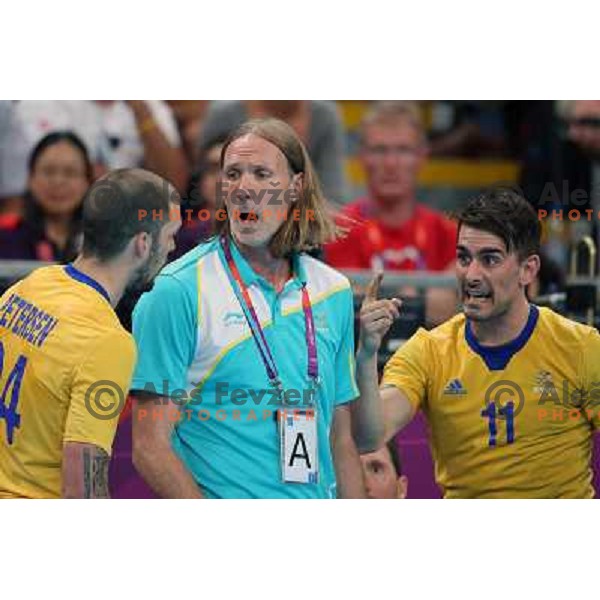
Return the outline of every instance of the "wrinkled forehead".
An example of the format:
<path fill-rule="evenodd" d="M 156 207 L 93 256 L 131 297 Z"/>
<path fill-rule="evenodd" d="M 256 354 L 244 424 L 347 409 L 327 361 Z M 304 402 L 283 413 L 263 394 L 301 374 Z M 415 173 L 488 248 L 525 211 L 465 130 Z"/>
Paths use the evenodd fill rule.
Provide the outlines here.
<path fill-rule="evenodd" d="M 226 149 L 223 159 L 223 166 L 225 167 L 237 164 L 243 165 L 248 164 L 261 164 L 269 166 L 272 168 L 283 167 L 287 167 L 288 163 L 287 159 L 283 153 L 277 146 L 261 137 L 254 134 L 247 134 L 231 142 Z"/>
<path fill-rule="evenodd" d="M 458 232 L 457 246 L 465 248 L 472 252 L 476 252 L 482 249 L 496 249 L 507 254 L 508 250 L 502 238 L 495 234 L 481 229 L 477 229 L 467 225 L 461 225 Z"/>

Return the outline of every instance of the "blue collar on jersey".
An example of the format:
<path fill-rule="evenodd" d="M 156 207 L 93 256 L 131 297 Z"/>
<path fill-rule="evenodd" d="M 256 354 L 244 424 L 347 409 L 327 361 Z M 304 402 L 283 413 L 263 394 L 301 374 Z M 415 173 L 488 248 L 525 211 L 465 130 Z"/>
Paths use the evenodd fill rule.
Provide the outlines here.
<path fill-rule="evenodd" d="M 89 276 L 77 269 L 72 264 L 68 264 L 64 269 L 67 275 L 76 280 L 80 282 L 89 286 L 94 289 L 104 297 L 110 304 L 111 302 L 109 295 L 103 286 L 95 280 Z"/>
<path fill-rule="evenodd" d="M 539 317 L 539 311 L 536 305 L 530 305 L 529 315 L 526 325 L 518 336 L 514 339 L 506 344 L 499 346 L 482 346 L 476 339 L 471 326 L 471 322 L 467 319 L 465 330 L 465 339 L 470 348 L 482 358 L 489 369 L 495 371 L 504 369 L 514 354 L 521 350 L 526 344 L 532 335 Z"/>

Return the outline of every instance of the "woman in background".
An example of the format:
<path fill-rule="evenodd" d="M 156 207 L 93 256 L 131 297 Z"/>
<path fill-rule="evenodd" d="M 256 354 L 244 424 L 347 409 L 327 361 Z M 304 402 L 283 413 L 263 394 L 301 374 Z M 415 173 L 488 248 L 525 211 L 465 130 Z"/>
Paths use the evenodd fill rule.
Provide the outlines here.
<path fill-rule="evenodd" d="M 16 215 L 9 219 L 5 218 L 0 229 L 0 259 L 11 259 L 68 262 L 77 255 L 83 198 L 92 181 L 93 169 L 84 143 L 73 132 L 62 131 L 49 133 L 36 145 L 29 159 L 28 172 L 28 189 L 25 199 L 24 216 Z"/>

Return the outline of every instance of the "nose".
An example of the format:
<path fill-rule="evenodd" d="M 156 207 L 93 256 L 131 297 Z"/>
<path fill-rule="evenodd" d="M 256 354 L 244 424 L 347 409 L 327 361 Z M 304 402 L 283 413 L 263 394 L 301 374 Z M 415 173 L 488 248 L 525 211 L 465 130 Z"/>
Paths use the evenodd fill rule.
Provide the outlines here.
<path fill-rule="evenodd" d="M 398 166 L 398 157 L 392 151 L 388 151 L 384 156 L 382 162 L 383 165 L 386 170 L 395 170 Z"/>
<path fill-rule="evenodd" d="M 246 170 L 241 173 L 238 182 L 238 188 L 245 190 L 253 189 L 256 182 L 254 176 Z"/>
<path fill-rule="evenodd" d="M 482 273 L 481 266 L 478 260 L 474 259 L 470 263 L 466 269 L 465 278 L 468 283 L 472 283 L 477 281 L 481 281 L 482 277 Z"/>
<path fill-rule="evenodd" d="M 248 190 L 249 178 L 247 174 L 243 173 L 236 181 L 232 183 L 228 191 L 229 200 L 238 208 L 244 206 L 249 197 Z"/>
<path fill-rule="evenodd" d="M 67 180 L 67 178 L 65 175 L 64 171 L 60 170 L 56 170 L 49 175 L 48 179 L 50 183 L 54 185 L 58 184 L 62 184 L 63 182 Z"/>

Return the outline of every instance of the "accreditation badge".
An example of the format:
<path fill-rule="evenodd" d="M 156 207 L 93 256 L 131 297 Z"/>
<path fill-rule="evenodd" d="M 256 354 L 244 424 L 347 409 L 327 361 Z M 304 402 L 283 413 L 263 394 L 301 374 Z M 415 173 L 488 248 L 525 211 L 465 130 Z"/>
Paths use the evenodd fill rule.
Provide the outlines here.
<path fill-rule="evenodd" d="M 285 483 L 304 483 L 314 484 L 318 483 L 318 453 L 317 420 L 316 410 L 312 408 L 300 409 L 290 407 L 278 410 L 278 417 L 280 441 L 280 455 L 282 478 Z"/>

